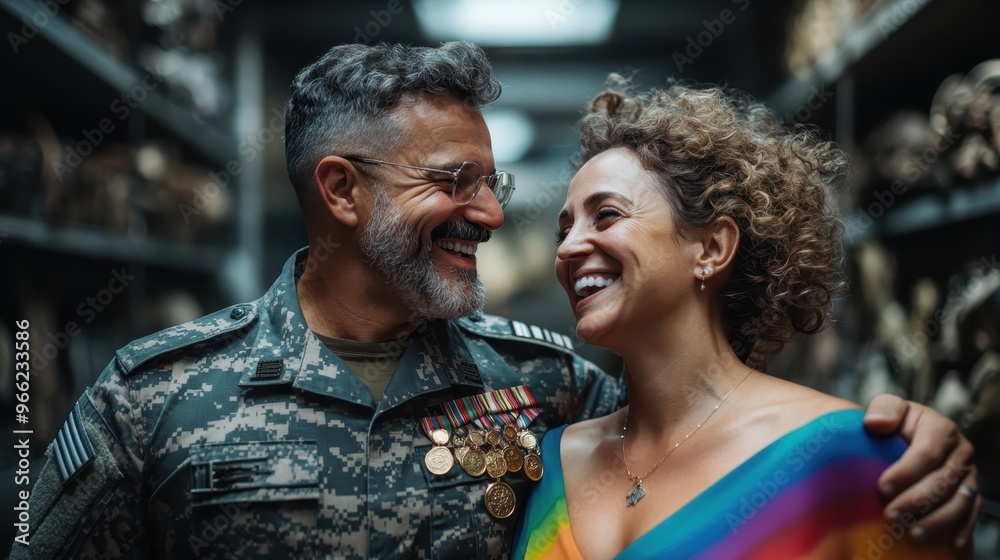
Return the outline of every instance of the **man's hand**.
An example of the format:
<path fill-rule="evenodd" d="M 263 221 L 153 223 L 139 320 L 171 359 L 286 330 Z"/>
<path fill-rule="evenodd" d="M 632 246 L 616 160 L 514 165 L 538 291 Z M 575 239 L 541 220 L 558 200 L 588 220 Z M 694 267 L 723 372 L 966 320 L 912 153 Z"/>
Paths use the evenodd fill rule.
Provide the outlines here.
<path fill-rule="evenodd" d="M 970 442 L 964 438 L 954 423 L 928 407 L 892 395 L 882 394 L 873 399 L 866 412 L 865 425 L 869 432 L 875 435 L 901 435 L 910 445 L 899 460 L 890 466 L 879 478 L 879 491 L 888 501 L 885 511 L 887 521 L 902 523 L 916 540 L 951 538 L 956 549 L 971 553 L 971 534 L 983 502 L 978 492 L 977 473 L 973 460 L 974 451 Z"/>

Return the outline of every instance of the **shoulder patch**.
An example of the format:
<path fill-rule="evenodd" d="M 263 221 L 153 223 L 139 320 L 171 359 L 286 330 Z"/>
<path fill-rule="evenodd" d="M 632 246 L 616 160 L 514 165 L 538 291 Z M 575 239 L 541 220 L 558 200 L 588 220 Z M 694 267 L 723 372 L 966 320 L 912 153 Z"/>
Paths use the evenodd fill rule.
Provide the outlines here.
<path fill-rule="evenodd" d="M 52 453 L 64 485 L 69 483 L 95 459 L 96 453 L 84 426 L 81 412 L 78 402 L 73 407 L 65 422 L 57 434 L 52 444 Z"/>
<path fill-rule="evenodd" d="M 553 348 L 564 351 L 574 351 L 573 341 L 567 336 L 563 334 L 519 321 L 512 320 L 493 315 L 481 314 L 476 316 L 463 318 L 456 321 L 460 328 L 485 337 L 509 340 L 520 340 Z"/>
<path fill-rule="evenodd" d="M 174 351 L 208 341 L 225 334 L 240 330 L 254 323 L 258 316 L 258 303 L 254 302 L 235 305 L 181 325 L 175 326 L 133 341 L 116 352 L 117 362 L 124 375 L 128 376 L 140 366 L 155 358 Z"/>

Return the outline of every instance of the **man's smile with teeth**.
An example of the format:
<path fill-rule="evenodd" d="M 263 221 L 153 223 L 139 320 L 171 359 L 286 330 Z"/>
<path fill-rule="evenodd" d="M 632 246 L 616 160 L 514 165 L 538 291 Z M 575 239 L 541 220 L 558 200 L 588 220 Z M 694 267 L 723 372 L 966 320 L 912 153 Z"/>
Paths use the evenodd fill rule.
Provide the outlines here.
<path fill-rule="evenodd" d="M 433 243 L 437 246 L 447 251 L 454 253 L 470 256 L 475 255 L 477 249 L 478 243 L 472 242 L 466 243 L 444 240 L 440 240 Z"/>
<path fill-rule="evenodd" d="M 597 292 L 615 282 L 619 276 L 617 275 L 604 274 L 598 275 L 585 275 L 578 278 L 574 284 L 574 292 L 581 297 L 585 297 Z"/>

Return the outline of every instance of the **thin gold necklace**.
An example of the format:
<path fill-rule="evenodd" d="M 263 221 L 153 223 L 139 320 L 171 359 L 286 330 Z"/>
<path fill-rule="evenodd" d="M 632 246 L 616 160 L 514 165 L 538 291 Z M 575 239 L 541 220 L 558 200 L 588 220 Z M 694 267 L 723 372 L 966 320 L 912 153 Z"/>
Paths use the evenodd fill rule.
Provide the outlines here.
<path fill-rule="evenodd" d="M 622 452 L 627 474 L 633 485 L 625 497 L 627 507 L 635 506 L 647 493 L 643 485 L 643 481 L 671 455 L 680 445 L 686 441 L 704 425 L 754 370 L 750 369 L 744 376 L 722 399 L 712 410 L 702 423 L 699 423 L 695 429 L 686 435 L 672 447 L 651 467 L 641 476 L 637 476 L 631 473 L 625 450 L 625 439 L 628 423 L 628 415 L 627 413 L 620 438 L 622 443 Z"/>

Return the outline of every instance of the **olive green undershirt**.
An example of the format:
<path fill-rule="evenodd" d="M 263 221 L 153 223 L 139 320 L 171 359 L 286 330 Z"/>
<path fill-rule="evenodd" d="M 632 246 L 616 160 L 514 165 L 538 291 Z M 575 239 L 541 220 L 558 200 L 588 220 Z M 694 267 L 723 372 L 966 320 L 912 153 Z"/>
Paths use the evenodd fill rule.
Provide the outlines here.
<path fill-rule="evenodd" d="M 375 403 L 380 402 L 396 367 L 406 349 L 405 343 L 403 339 L 382 342 L 363 342 L 352 340 L 329 337 L 314 333 L 321 342 L 344 362 L 351 370 L 369 389 L 373 397 Z"/>

